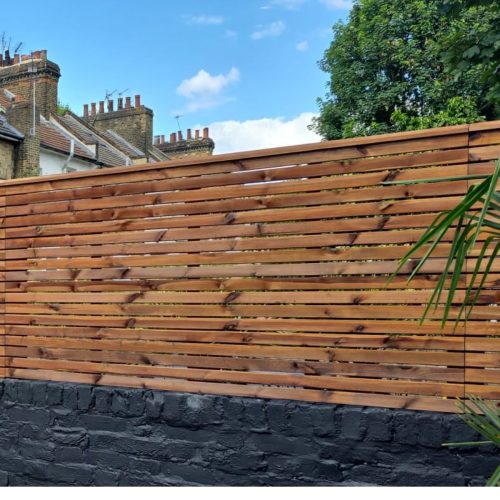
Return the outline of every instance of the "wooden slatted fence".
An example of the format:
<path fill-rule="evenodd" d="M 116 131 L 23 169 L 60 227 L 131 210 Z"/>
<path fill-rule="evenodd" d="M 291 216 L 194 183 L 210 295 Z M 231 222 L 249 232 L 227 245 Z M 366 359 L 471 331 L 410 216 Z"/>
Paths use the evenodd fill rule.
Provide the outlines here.
<path fill-rule="evenodd" d="M 0 376 L 222 394 L 455 412 L 454 398 L 470 393 L 499 400 L 498 263 L 468 324 L 455 330 L 451 323 L 442 331 L 437 320 L 417 323 L 450 247 L 444 244 L 409 287 L 406 280 L 411 264 L 386 288 L 387 278 L 409 247 L 442 209 L 452 208 L 467 191 L 468 181 L 410 185 L 381 185 L 385 181 L 444 177 L 491 171 L 500 151 L 500 121 L 385 135 L 147 165 L 2 182 L 1 279 Z M 456 301 L 464 300 L 465 275 Z"/>

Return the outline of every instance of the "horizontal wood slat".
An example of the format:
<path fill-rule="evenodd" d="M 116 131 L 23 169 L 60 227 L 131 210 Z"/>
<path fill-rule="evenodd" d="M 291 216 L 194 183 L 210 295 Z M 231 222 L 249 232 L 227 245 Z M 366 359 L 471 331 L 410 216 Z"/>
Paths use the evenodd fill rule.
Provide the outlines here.
<path fill-rule="evenodd" d="M 407 279 L 425 248 L 388 283 L 400 259 L 433 221 L 439 211 L 454 208 L 472 182 L 460 180 L 424 184 L 386 185 L 388 181 L 436 179 L 491 172 L 500 150 L 500 121 L 193 159 L 2 182 L 0 186 L 0 295 L 0 376 L 192 392 L 455 412 L 455 398 L 470 392 L 491 399 L 500 399 L 499 289 L 500 267 L 496 261 L 468 324 L 440 326 L 440 307 L 422 324 L 418 321 L 449 254 L 453 231 L 409 285 Z M 453 319 L 461 305 L 484 234 L 467 261 L 450 314 Z"/>

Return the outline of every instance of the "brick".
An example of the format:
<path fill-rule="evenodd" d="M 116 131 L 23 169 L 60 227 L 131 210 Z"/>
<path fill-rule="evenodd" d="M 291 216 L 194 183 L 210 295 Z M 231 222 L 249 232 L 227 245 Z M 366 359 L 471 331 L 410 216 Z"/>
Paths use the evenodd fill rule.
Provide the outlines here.
<path fill-rule="evenodd" d="M 48 406 L 56 406 L 62 404 L 62 386 L 54 384 L 47 385 L 46 397 L 46 401 Z"/>
<path fill-rule="evenodd" d="M 248 399 L 243 400 L 243 418 L 242 422 L 245 427 L 248 426 L 250 430 L 255 431 L 256 429 L 263 430 L 268 429 L 268 422 L 267 415 L 266 406 L 264 401 L 259 399 Z"/>
<path fill-rule="evenodd" d="M 88 463 L 99 467 L 100 470 L 106 470 L 110 469 L 115 470 L 119 469 L 127 470 L 129 465 L 129 458 L 125 455 L 123 455 L 115 451 L 90 449 L 87 452 L 87 459 Z"/>
<path fill-rule="evenodd" d="M 99 387 L 94 388 L 94 402 L 95 410 L 100 413 L 107 413 L 111 412 L 110 393 L 107 388 Z"/>
<path fill-rule="evenodd" d="M 408 412 L 398 413 L 393 417 L 394 433 L 394 438 L 396 442 L 407 445 L 415 445 L 418 440 L 418 436 L 419 432 L 416 423 L 416 415 Z"/>
<path fill-rule="evenodd" d="M 195 428 L 204 427 L 214 425 L 218 425 L 222 423 L 222 415 L 223 409 L 221 404 L 219 404 L 217 399 L 211 396 L 207 396 L 194 394 L 190 394 L 186 396 L 185 405 L 185 409 L 183 417 L 183 424 Z"/>
<path fill-rule="evenodd" d="M 443 433 L 442 419 L 440 415 L 431 414 L 420 412 L 417 418 L 418 439 L 418 443 L 426 447 L 441 448 L 441 447 L 445 440 Z"/>
<path fill-rule="evenodd" d="M 93 467 L 86 465 L 80 464 L 77 466 L 72 466 L 56 464 L 47 464 L 46 469 L 46 477 L 50 478 L 53 483 L 62 484 L 86 486 L 93 484 Z"/>
<path fill-rule="evenodd" d="M 18 422 L 31 422 L 38 425 L 43 426 L 48 426 L 50 419 L 50 412 L 44 409 L 34 409 L 31 407 L 12 407 L 5 410 L 6 415 L 12 420 Z"/>
<path fill-rule="evenodd" d="M 164 398 L 157 392 L 148 392 L 146 396 L 145 407 L 145 412 L 147 417 L 155 419 L 159 418 L 162 412 Z"/>
<path fill-rule="evenodd" d="M 337 433 L 337 420 L 334 412 L 334 408 L 330 406 L 316 406 L 313 412 L 310 413 L 310 425 L 312 425 L 313 433 L 317 436 L 335 436 Z"/>
<path fill-rule="evenodd" d="M 72 428 L 54 427 L 52 430 L 52 440 L 60 445 L 85 447 L 88 443 L 88 437 L 86 429 L 82 428 Z"/>
<path fill-rule="evenodd" d="M 170 461 L 179 461 L 184 462 L 189 460 L 195 457 L 199 453 L 203 446 L 198 443 L 194 443 L 187 441 L 179 441 L 171 440 L 167 441 L 162 445 L 164 449 L 166 459 Z"/>
<path fill-rule="evenodd" d="M 381 409 L 375 410 L 368 410 L 366 416 L 367 432 L 366 437 L 368 440 L 379 441 L 390 441 L 392 438 L 392 412 Z"/>
<path fill-rule="evenodd" d="M 181 427 L 184 421 L 185 403 L 185 399 L 183 395 L 176 393 L 170 393 L 164 400 L 162 415 L 162 419 L 166 422 L 171 426 L 177 426 Z"/>
<path fill-rule="evenodd" d="M 46 405 L 47 383 L 45 382 L 35 382 L 32 387 L 33 399 L 33 404 L 42 407 Z"/>
<path fill-rule="evenodd" d="M 318 462 L 315 468 L 313 477 L 327 480 L 331 482 L 341 482 L 343 478 L 343 475 L 338 462 L 334 460 L 324 460 Z"/>
<path fill-rule="evenodd" d="M 109 416 L 101 415 L 89 414 L 91 415 L 82 415 L 81 420 L 86 429 L 91 431 L 95 430 L 99 431 L 123 432 L 127 430 L 128 426 L 127 421 L 113 416 Z"/>
<path fill-rule="evenodd" d="M 439 469 L 435 467 L 431 467 L 412 464 L 404 464 L 394 470 L 397 480 L 397 484 L 404 486 L 461 486 L 465 485 L 464 477 L 458 473 L 452 473 L 445 469 Z"/>
<path fill-rule="evenodd" d="M 139 391 L 134 391 L 129 395 L 128 399 L 129 405 L 128 409 L 127 416 L 131 416 L 134 417 L 143 415 L 145 411 L 145 402 L 143 393 Z"/>
<path fill-rule="evenodd" d="M 311 443 L 299 438 L 294 438 L 273 434 L 260 434 L 252 433 L 247 442 L 250 441 L 255 447 L 258 450 L 269 453 L 276 453 L 294 456 L 302 456 L 314 454 L 317 452 L 316 448 Z"/>
<path fill-rule="evenodd" d="M 94 476 L 94 485 L 97 486 L 109 486 L 107 487 L 116 486 L 119 484 L 120 476 L 120 472 L 114 472 L 108 471 L 96 470 Z"/>
<path fill-rule="evenodd" d="M 348 479 L 374 485 L 391 485 L 396 483 L 396 479 L 399 475 L 391 468 L 374 465 L 363 465 L 356 465 L 345 472 L 345 477 Z"/>
<path fill-rule="evenodd" d="M 85 456 L 83 450 L 79 447 L 57 446 L 54 451 L 54 459 L 56 462 L 67 463 L 83 463 L 85 460 Z"/>
<path fill-rule="evenodd" d="M 92 432 L 89 434 L 90 442 L 90 446 L 94 448 L 102 448 L 115 450 L 122 453 L 138 456 L 164 457 L 165 453 L 163 441 L 152 440 L 151 438 L 145 439 L 136 437 L 132 437 L 128 435 L 117 435 L 107 432 Z"/>
<path fill-rule="evenodd" d="M 38 441 L 29 440 L 27 439 L 21 439 L 17 444 L 18 449 L 23 458 L 28 459 L 38 459 L 43 460 L 49 462 L 54 459 L 54 445 L 50 443 L 43 443 L 43 445 Z"/>
<path fill-rule="evenodd" d="M 87 410 L 91 407 L 93 397 L 92 390 L 90 386 L 79 385 L 76 389 L 77 391 L 77 408 L 81 410 Z"/>
<path fill-rule="evenodd" d="M 279 401 L 270 401 L 267 406 L 267 416 L 270 429 L 274 432 L 287 432 L 289 425 L 289 415 L 287 407 L 285 402 L 277 400 Z"/>
<path fill-rule="evenodd" d="M 341 426 L 341 437 L 349 439 L 360 440 L 364 437 L 366 429 L 364 424 L 363 413 L 358 410 L 347 410 L 349 409 L 343 411 L 342 415 Z"/>
<path fill-rule="evenodd" d="M 126 391 L 121 391 L 115 390 L 111 396 L 111 409 L 113 414 L 119 416 L 127 416 L 129 408 L 129 400 L 128 395 Z"/>
<path fill-rule="evenodd" d="M 224 398 L 222 403 L 222 407 L 224 418 L 224 424 L 230 426 L 241 427 L 240 421 L 243 417 L 244 405 L 242 398 Z"/>
<path fill-rule="evenodd" d="M 75 386 L 65 385 L 63 389 L 63 406 L 68 409 L 74 410 L 78 408 L 77 390 Z"/>

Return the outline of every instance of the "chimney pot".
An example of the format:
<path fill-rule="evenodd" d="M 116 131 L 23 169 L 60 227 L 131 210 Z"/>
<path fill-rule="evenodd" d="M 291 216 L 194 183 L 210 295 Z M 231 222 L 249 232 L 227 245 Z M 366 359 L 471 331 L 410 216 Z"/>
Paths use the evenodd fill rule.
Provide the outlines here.
<path fill-rule="evenodd" d="M 111 98 L 109 101 L 108 99 L 108 112 L 113 112 L 114 110 L 114 102 Z"/>
<path fill-rule="evenodd" d="M 176 141 L 176 134 L 175 132 L 170 134 L 170 143 L 175 143 Z"/>
<path fill-rule="evenodd" d="M 84 117 L 88 117 L 89 115 L 89 106 L 88 104 L 84 104 L 83 109 L 83 115 Z"/>
<path fill-rule="evenodd" d="M 123 109 L 123 98 L 121 97 L 120 96 L 117 100 L 117 109 L 119 110 Z"/>
<path fill-rule="evenodd" d="M 200 133 L 199 129 L 196 129 L 195 132 L 195 139 L 200 139 Z"/>
<path fill-rule="evenodd" d="M 177 133 L 178 141 L 182 141 L 183 139 L 182 131 L 178 131 Z"/>
<path fill-rule="evenodd" d="M 127 109 L 127 110 L 131 108 L 131 97 L 126 97 L 125 104 L 125 109 Z"/>
<path fill-rule="evenodd" d="M 104 113 L 104 101 L 99 101 L 99 113 Z"/>
<path fill-rule="evenodd" d="M 139 95 L 135 95 L 135 108 L 140 108 L 141 104 L 141 96 Z"/>
<path fill-rule="evenodd" d="M 206 126 L 203 130 L 203 137 L 204 139 L 208 139 L 209 137 L 209 128 L 207 127 Z"/>
<path fill-rule="evenodd" d="M 94 116 L 96 115 L 96 103 L 94 102 L 92 103 L 91 104 L 91 115 Z"/>
<path fill-rule="evenodd" d="M 192 140 L 192 133 L 191 129 L 187 129 L 187 140 Z"/>

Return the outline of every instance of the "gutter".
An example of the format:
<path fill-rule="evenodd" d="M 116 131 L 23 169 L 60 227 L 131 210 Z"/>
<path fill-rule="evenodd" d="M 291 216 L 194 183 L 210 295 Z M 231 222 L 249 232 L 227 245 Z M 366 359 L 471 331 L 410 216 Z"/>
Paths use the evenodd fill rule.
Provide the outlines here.
<path fill-rule="evenodd" d="M 70 139 L 70 152 L 62 167 L 62 170 L 63 172 L 67 170 L 67 166 L 74 156 L 75 148 L 75 143 L 74 139 Z"/>

